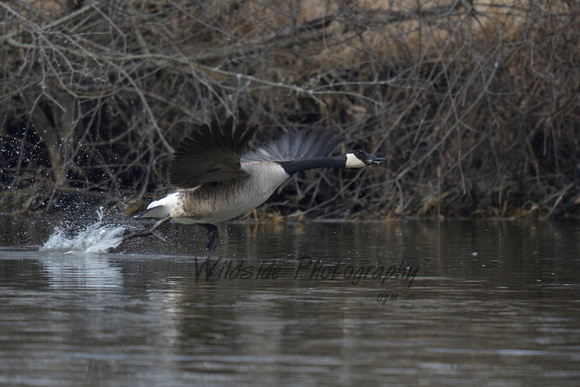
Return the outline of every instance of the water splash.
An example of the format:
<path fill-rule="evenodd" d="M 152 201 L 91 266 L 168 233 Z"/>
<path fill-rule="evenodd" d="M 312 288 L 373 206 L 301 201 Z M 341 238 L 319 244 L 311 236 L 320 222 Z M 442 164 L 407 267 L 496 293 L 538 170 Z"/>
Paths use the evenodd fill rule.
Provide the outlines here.
<path fill-rule="evenodd" d="M 98 221 L 82 229 L 75 235 L 71 235 L 71 233 L 60 227 L 56 227 L 54 232 L 39 250 L 42 251 L 62 251 L 66 254 L 83 253 L 104 253 L 120 245 L 122 241 L 122 237 L 126 227 L 116 225 L 106 224 L 103 221 L 103 215 L 101 210 L 97 213 L 99 217 Z"/>

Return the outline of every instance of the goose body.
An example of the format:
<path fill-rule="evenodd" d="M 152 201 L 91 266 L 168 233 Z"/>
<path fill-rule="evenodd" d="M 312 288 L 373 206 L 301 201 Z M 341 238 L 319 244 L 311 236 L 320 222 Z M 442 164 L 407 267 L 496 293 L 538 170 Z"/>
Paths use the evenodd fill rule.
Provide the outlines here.
<path fill-rule="evenodd" d="M 215 250 L 219 237 L 218 229 L 214 224 L 246 214 L 266 201 L 276 189 L 295 173 L 309 169 L 330 167 L 349 168 L 360 168 L 367 165 L 384 163 L 385 159 L 373 156 L 361 150 L 355 150 L 339 156 L 325 157 L 339 142 L 328 133 L 316 132 L 308 134 L 301 132 L 292 136 L 286 135 L 251 152 L 243 152 L 258 127 L 242 123 L 235 127 L 230 116 L 221 127 L 217 120 L 210 125 L 202 125 L 194 134 L 179 145 L 171 161 L 169 171 L 170 181 L 179 190 L 149 204 L 145 212 L 139 215 L 140 218 L 156 218 L 161 219 L 149 230 L 126 235 L 124 240 L 134 237 L 149 235 L 158 227 L 172 219 L 178 223 L 189 224 L 197 224 L 207 229 L 209 240 L 207 247 L 209 254 Z"/>
<path fill-rule="evenodd" d="M 271 196 L 274 191 L 290 177 L 279 164 L 272 162 L 248 162 L 242 164 L 241 169 L 248 173 L 249 177 L 239 180 L 227 180 L 200 186 L 190 189 L 181 189 L 159 200 L 150 203 L 145 213 L 139 216 L 144 217 L 162 218 L 168 215 L 176 222 L 185 224 L 204 223 L 219 223 L 245 214 L 262 204 Z"/>

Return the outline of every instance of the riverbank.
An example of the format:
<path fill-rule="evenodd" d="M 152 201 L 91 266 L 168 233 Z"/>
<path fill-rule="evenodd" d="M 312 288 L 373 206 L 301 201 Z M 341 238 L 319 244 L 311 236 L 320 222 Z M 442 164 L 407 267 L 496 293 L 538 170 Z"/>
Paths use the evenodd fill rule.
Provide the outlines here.
<path fill-rule="evenodd" d="M 540 8 L 534 2 L 503 0 L 480 4 L 444 0 L 424 3 L 406 0 L 341 2 L 304 0 L 290 7 L 284 2 L 247 1 L 240 3 L 193 1 L 178 7 L 172 2 L 137 0 L 111 5 L 106 2 L 30 2 L 0 3 L 4 23 L 0 36 L 0 142 L 0 212 L 47 212 L 66 207 L 71 192 L 82 200 L 92 192 L 105 193 L 107 203 L 129 213 L 168 191 L 167 164 L 175 147 L 200 124 L 229 116 L 261 125 L 251 149 L 290 132 L 324 130 L 343 138 L 333 155 L 358 147 L 387 160 L 386 165 L 362 171 L 323 171 L 300 174 L 271 198 L 265 214 L 301 214 L 309 218 L 488 217 L 516 217 L 579 216 L 580 184 L 580 66 L 580 3 L 555 0 L 545 1 Z"/>

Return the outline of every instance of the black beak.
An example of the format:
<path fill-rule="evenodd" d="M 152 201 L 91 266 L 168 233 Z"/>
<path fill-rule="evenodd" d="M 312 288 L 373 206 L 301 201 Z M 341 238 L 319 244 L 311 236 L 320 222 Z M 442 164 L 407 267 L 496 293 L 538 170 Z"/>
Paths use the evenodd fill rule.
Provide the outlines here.
<path fill-rule="evenodd" d="M 375 164 L 384 164 L 386 161 L 386 159 L 381 157 L 374 156 L 369 154 L 367 159 L 367 163 L 368 165 Z"/>

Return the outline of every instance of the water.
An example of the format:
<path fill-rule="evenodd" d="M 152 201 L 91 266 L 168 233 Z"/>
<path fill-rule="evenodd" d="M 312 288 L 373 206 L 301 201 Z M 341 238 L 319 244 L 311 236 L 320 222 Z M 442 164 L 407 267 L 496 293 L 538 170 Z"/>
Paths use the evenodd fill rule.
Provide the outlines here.
<path fill-rule="evenodd" d="M 104 216 L 102 212 L 98 212 L 98 221 L 86 225 L 68 224 L 68 231 L 58 225 L 47 241 L 43 243 L 39 250 L 42 252 L 59 251 L 68 254 L 84 255 L 96 253 L 105 253 L 114 248 L 118 247 L 122 242 L 122 237 L 126 228 L 120 225 L 110 224 L 103 220 Z"/>
<path fill-rule="evenodd" d="M 170 225 L 153 236 L 114 247 L 120 230 L 100 219 L 76 235 L 54 234 L 59 222 L 38 219 L 0 218 L 2 228 L 0 258 L 0 385 L 163 385 L 220 384 L 305 385 L 323 384 L 456 385 L 575 385 L 580 375 L 580 222 L 492 221 L 420 221 L 359 224 L 323 223 L 261 225 L 233 223 L 221 227 L 222 240 L 210 262 L 214 267 L 212 276 L 206 279 L 205 231 L 192 226 Z M 100 253 L 85 251 L 96 234 Z M 103 237 L 102 229 L 112 232 Z"/>

